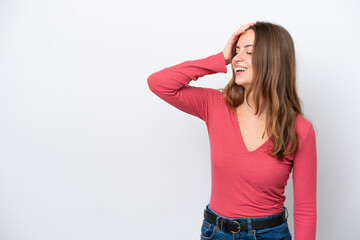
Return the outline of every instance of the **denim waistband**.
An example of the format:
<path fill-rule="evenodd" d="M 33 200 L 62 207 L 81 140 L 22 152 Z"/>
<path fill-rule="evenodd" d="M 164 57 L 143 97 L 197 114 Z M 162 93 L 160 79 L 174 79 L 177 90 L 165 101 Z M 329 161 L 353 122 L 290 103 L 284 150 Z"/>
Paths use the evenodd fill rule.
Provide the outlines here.
<path fill-rule="evenodd" d="M 285 221 L 287 220 L 288 216 L 288 212 L 286 207 L 284 205 L 282 211 L 276 214 L 268 216 L 263 217 L 251 218 L 228 218 L 220 215 L 213 211 L 209 206 L 209 203 L 206 207 L 207 210 L 211 213 L 217 216 L 216 223 L 217 221 L 216 225 L 219 225 L 219 220 L 220 218 L 232 221 L 246 222 L 250 223 L 251 222 L 268 219 L 274 218 L 286 212 L 285 217 Z"/>

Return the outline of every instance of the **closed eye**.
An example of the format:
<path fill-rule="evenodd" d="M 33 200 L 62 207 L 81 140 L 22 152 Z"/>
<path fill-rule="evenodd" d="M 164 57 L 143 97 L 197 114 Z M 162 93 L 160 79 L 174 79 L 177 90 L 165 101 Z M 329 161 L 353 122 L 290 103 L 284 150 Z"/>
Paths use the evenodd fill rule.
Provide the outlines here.
<path fill-rule="evenodd" d="M 245 52 L 250 55 L 253 53 L 251 52 Z M 235 53 L 235 55 L 239 54 L 237 53 L 239 52 Z"/>

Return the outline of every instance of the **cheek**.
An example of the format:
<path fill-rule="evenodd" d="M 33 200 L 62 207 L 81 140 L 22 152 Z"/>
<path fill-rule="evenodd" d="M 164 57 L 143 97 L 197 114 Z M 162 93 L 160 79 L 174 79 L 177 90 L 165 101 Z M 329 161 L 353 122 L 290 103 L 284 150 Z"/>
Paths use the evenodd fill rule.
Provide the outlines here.
<path fill-rule="evenodd" d="M 252 61 L 250 60 L 247 61 L 248 68 L 252 69 Z"/>

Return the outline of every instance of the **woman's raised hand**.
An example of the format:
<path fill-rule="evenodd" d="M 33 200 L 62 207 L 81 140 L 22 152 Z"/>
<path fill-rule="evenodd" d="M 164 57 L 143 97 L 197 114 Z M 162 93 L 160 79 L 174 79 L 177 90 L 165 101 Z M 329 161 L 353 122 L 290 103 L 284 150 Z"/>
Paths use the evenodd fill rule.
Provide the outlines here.
<path fill-rule="evenodd" d="M 256 22 L 252 22 L 242 26 L 236 31 L 232 34 L 225 47 L 223 51 L 224 56 L 226 61 L 226 65 L 232 62 L 232 50 L 234 43 L 235 45 L 237 41 L 240 34 L 244 32 L 251 26 L 256 24 Z"/>

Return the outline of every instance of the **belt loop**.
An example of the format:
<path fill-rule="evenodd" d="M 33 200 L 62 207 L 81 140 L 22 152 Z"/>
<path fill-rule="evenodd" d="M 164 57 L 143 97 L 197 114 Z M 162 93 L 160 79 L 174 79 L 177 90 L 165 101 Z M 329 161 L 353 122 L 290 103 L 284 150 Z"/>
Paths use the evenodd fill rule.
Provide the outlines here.
<path fill-rule="evenodd" d="M 249 218 L 247 219 L 248 229 L 248 233 L 251 233 L 252 232 L 251 219 Z"/>
<path fill-rule="evenodd" d="M 288 211 L 286 207 L 284 206 L 286 214 L 285 220 L 287 220 L 288 216 Z"/>
<path fill-rule="evenodd" d="M 220 217 L 217 213 L 216 215 L 215 213 L 216 217 L 215 225 L 219 227 L 220 228 L 221 228 L 220 225 L 219 221 Z M 210 208 L 208 203 L 207 206 L 207 208 L 210 212 Z M 211 212 L 213 212 L 212 210 Z"/>

